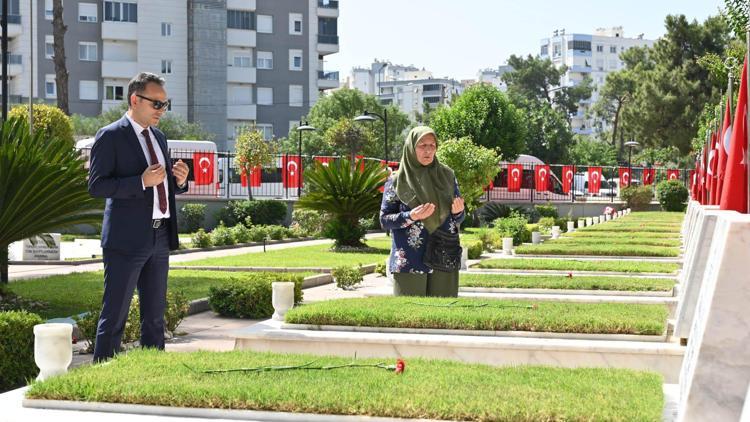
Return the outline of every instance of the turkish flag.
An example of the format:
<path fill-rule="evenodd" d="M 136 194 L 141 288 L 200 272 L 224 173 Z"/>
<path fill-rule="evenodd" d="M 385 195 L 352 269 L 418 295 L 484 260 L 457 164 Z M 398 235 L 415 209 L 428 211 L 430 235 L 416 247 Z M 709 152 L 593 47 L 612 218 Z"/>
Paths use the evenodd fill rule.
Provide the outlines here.
<path fill-rule="evenodd" d="M 260 187 L 262 182 L 262 166 L 257 166 L 251 171 L 250 184 L 251 187 Z M 240 175 L 241 181 L 241 187 L 247 187 L 248 183 L 248 179 L 246 173 L 243 168 Z"/>
<path fill-rule="evenodd" d="M 647 185 L 651 185 L 654 183 L 655 175 L 655 169 L 651 168 L 648 168 L 643 170 L 644 185 L 649 186 Z"/>
<path fill-rule="evenodd" d="M 680 171 L 676 169 L 668 169 L 667 172 L 667 179 L 670 180 L 679 180 L 680 175 Z"/>
<path fill-rule="evenodd" d="M 569 193 L 573 187 L 574 181 L 574 177 L 576 170 L 575 166 L 568 165 L 562 167 L 562 189 L 565 194 Z"/>
<path fill-rule="evenodd" d="M 519 192 L 521 188 L 523 177 L 523 166 L 520 164 L 508 164 L 508 192 Z"/>
<path fill-rule="evenodd" d="M 695 188 L 697 176 L 697 174 L 696 170 L 690 170 L 689 173 L 689 178 L 690 190 L 693 197 L 695 197 L 693 193 Z"/>
<path fill-rule="evenodd" d="M 359 169 L 360 173 L 364 172 L 365 164 L 365 157 L 362 155 L 357 155 L 356 158 L 356 160 L 359 164 Z"/>
<path fill-rule="evenodd" d="M 714 132 L 711 136 L 711 148 L 709 151 L 709 157 L 707 170 L 708 176 L 709 205 L 715 205 L 719 202 L 716 196 L 716 191 L 718 164 L 718 144 L 719 134 Z"/>
<path fill-rule="evenodd" d="M 723 124 L 718 143 L 718 148 L 719 154 L 717 174 L 717 181 L 716 196 L 717 200 L 716 204 L 719 204 L 721 200 L 721 195 L 723 188 L 726 170 L 726 166 L 732 130 L 730 100 L 728 97 L 726 105 Z"/>
<path fill-rule="evenodd" d="M 622 188 L 627 187 L 630 185 L 631 177 L 631 173 L 630 168 L 626 167 L 620 167 L 619 170 L 619 177 L 620 187 Z"/>
<path fill-rule="evenodd" d="M 600 188 L 601 184 L 602 172 L 602 167 L 588 167 L 588 189 L 589 193 L 599 193 Z"/>
<path fill-rule="evenodd" d="M 544 192 L 548 191 L 550 171 L 550 167 L 547 165 L 536 165 L 535 168 L 535 189 L 540 192 Z"/>
<path fill-rule="evenodd" d="M 207 185 L 213 183 L 214 166 L 215 156 L 214 152 L 193 152 L 193 170 L 195 185 Z"/>
<path fill-rule="evenodd" d="M 300 156 L 296 155 L 284 155 L 282 158 L 282 165 L 283 169 L 282 176 L 282 183 L 284 188 L 295 188 L 302 187 L 301 162 Z"/>
<path fill-rule="evenodd" d="M 746 55 L 743 68 L 739 91 L 738 103 L 735 111 L 725 172 L 725 176 L 720 205 L 720 210 L 733 210 L 743 213 L 747 213 L 747 199 L 748 190 L 746 149 L 747 135 L 747 82 L 747 72 L 748 60 Z"/>
<path fill-rule="evenodd" d="M 329 156 L 317 156 L 313 158 L 315 159 L 314 160 L 318 162 L 322 165 L 327 167 L 328 165 L 334 161 L 335 157 Z"/>
<path fill-rule="evenodd" d="M 698 182 L 698 195 L 700 204 L 705 205 L 707 204 L 706 197 L 707 194 L 706 189 L 706 176 L 707 150 L 703 147 L 701 154 L 699 171 Z"/>

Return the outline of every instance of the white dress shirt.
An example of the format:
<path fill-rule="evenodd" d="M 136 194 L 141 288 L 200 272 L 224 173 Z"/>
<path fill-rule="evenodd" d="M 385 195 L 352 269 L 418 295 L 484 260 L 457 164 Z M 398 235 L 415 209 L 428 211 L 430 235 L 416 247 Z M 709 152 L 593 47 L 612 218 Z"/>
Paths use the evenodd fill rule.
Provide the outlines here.
<path fill-rule="evenodd" d="M 145 138 L 141 132 L 145 129 L 135 121 L 126 113 L 125 115 L 131 123 L 139 142 L 147 162 L 150 166 L 156 163 L 151 163 L 150 156 Z M 153 206 L 152 219 L 170 218 L 169 206 L 163 214 L 159 207 L 158 191 L 155 185 L 153 191 Z M 149 127 L 150 138 L 157 158 L 159 163 L 166 168 L 165 158 L 153 130 Z M 163 182 L 165 190 L 165 194 L 168 202 L 169 194 L 167 179 L 165 178 Z M 144 186 L 144 190 L 146 190 L 145 183 Z"/>

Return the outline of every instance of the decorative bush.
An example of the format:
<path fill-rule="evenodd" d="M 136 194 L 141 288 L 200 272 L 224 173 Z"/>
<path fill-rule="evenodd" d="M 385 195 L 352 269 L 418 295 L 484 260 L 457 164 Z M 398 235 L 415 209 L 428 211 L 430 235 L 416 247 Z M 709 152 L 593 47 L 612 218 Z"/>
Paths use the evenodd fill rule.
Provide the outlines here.
<path fill-rule="evenodd" d="M 535 223 L 539 220 L 540 216 L 539 212 L 534 208 L 527 208 L 523 206 L 519 206 L 512 208 L 511 216 L 518 215 L 522 216 L 526 218 L 528 223 Z"/>
<path fill-rule="evenodd" d="M 688 191 L 682 182 L 675 180 L 661 181 L 657 186 L 657 196 L 663 210 L 666 211 L 684 211 L 688 197 Z"/>
<path fill-rule="evenodd" d="M 243 223 L 249 227 L 251 224 L 264 225 L 280 225 L 286 217 L 287 207 L 285 203 L 281 201 L 269 200 L 244 200 L 240 201 L 229 201 L 226 207 L 219 210 L 216 215 L 217 219 L 223 221 L 229 226 L 233 226 L 239 223 Z"/>
<path fill-rule="evenodd" d="M 351 290 L 356 285 L 363 281 L 363 275 L 360 267 L 348 266 L 340 266 L 332 269 L 332 275 L 336 283 L 337 287 L 346 290 Z"/>
<path fill-rule="evenodd" d="M 541 218 L 550 217 L 554 219 L 559 217 L 558 211 L 556 206 L 552 205 L 535 205 L 535 209 Z"/>
<path fill-rule="evenodd" d="M 270 225 L 265 227 L 269 237 L 274 240 L 281 240 L 289 237 L 289 231 L 286 227 L 277 225 Z"/>
<path fill-rule="evenodd" d="M 63 140 L 69 143 L 72 147 L 75 141 L 74 137 L 72 121 L 63 111 L 54 105 L 40 104 L 34 104 L 33 108 L 34 132 L 41 133 L 44 139 L 54 139 Z M 8 119 L 19 118 L 28 120 L 29 110 L 28 105 L 17 105 L 11 109 L 8 115 Z"/>
<path fill-rule="evenodd" d="M 187 316 L 189 309 L 189 302 L 185 294 L 180 290 L 173 291 L 169 290 L 167 292 L 167 305 L 165 313 L 165 324 L 166 328 L 169 332 L 174 334 L 176 329 L 182 321 Z"/>
<path fill-rule="evenodd" d="M 483 242 L 478 240 L 473 242 L 468 245 L 468 258 L 471 259 L 479 259 L 484 249 Z"/>
<path fill-rule="evenodd" d="M 266 226 L 254 226 L 249 229 L 250 231 L 250 239 L 255 242 L 261 242 L 269 237 L 269 233 Z"/>
<path fill-rule="evenodd" d="M 294 299 L 295 305 L 301 303 L 303 298 L 302 287 L 303 277 L 299 275 L 286 273 L 257 273 L 234 277 L 229 282 L 216 286 L 209 287 L 209 305 L 213 311 L 223 316 L 255 319 L 268 318 L 273 314 L 272 295 L 272 282 L 290 281 L 295 283 L 294 292 Z"/>
<path fill-rule="evenodd" d="M 481 242 L 483 246 L 483 250 L 490 252 L 495 249 L 502 248 L 502 241 L 501 237 L 497 231 L 493 229 L 487 228 L 480 228 L 476 233 L 478 238 Z"/>
<path fill-rule="evenodd" d="M 555 218 L 555 225 L 560 227 L 562 231 L 566 231 L 567 223 L 568 221 L 572 221 L 570 218 L 566 217 Z"/>
<path fill-rule="evenodd" d="M 180 218 L 179 227 L 181 232 L 191 233 L 197 231 L 203 224 L 205 216 L 206 204 L 189 203 L 182 206 L 180 210 Z"/>
<path fill-rule="evenodd" d="M 386 264 L 383 262 L 379 263 L 377 263 L 374 271 L 382 276 L 386 276 L 387 275 L 387 271 Z"/>
<path fill-rule="evenodd" d="M 251 230 L 243 224 L 238 224 L 230 229 L 232 235 L 236 243 L 247 243 L 251 241 Z"/>
<path fill-rule="evenodd" d="M 356 225 L 351 224 L 343 220 L 335 219 L 328 222 L 323 232 L 324 237 L 336 240 L 336 246 L 339 247 L 351 244 L 355 244 L 361 240 L 366 234 L 366 230 L 358 224 Z"/>
<path fill-rule="evenodd" d="M 205 231 L 202 227 L 196 231 L 192 237 L 192 245 L 197 248 L 206 248 L 212 246 L 212 242 L 211 235 L 205 232 Z"/>
<path fill-rule="evenodd" d="M 549 234 L 551 231 L 552 226 L 558 225 L 556 223 L 556 219 L 553 217 L 542 217 L 537 224 L 539 231 L 545 234 Z"/>
<path fill-rule="evenodd" d="M 649 186 L 629 186 L 622 189 L 620 193 L 621 198 L 625 201 L 628 207 L 635 211 L 646 210 L 653 197 L 653 189 Z"/>
<path fill-rule="evenodd" d="M 9 312 L 0 312 L 0 393 L 5 391 L 24 385 L 28 379 L 35 377 L 38 371 L 34 361 L 34 342 L 33 325 L 44 323 L 42 318 L 35 314 L 24 311 L 11 311 Z"/>
<path fill-rule="evenodd" d="M 488 202 L 478 210 L 479 217 L 482 225 L 488 225 L 495 220 L 499 218 L 504 218 L 510 216 L 511 209 L 506 205 L 494 202 Z"/>
<path fill-rule="evenodd" d="M 321 236 L 325 224 L 329 217 L 324 213 L 315 210 L 296 208 L 292 214 L 292 223 L 290 226 L 293 230 L 297 230 L 300 235 L 306 237 L 317 237 Z"/>
<path fill-rule="evenodd" d="M 228 245 L 232 245 L 236 243 L 234 238 L 230 229 L 225 226 L 221 221 L 219 225 L 211 231 L 210 235 L 212 244 L 216 246 Z"/>
<path fill-rule="evenodd" d="M 530 241 L 531 235 L 526 227 L 527 223 L 527 218 L 520 216 L 512 216 L 514 217 L 501 218 L 494 220 L 493 224 L 501 237 L 512 237 L 514 245 L 520 245 L 521 243 Z"/>

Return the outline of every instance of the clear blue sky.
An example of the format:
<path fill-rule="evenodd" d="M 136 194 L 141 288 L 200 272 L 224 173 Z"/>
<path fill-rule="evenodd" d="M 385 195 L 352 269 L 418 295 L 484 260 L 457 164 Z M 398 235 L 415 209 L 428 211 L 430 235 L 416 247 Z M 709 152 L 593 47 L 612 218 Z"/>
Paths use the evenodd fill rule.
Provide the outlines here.
<path fill-rule="evenodd" d="M 540 39 L 551 36 L 553 29 L 565 28 L 567 33 L 591 33 L 598 27 L 624 26 L 625 35 L 634 37 L 643 32 L 647 39 L 656 39 L 664 34 L 664 17 L 669 14 L 684 14 L 691 20 L 703 21 L 706 17 L 717 14 L 724 0 L 589 0 L 567 1 L 527 0 L 342 0 L 340 4 L 338 31 L 340 38 L 340 52 L 326 57 L 325 68 L 330 71 L 339 70 L 342 82 L 354 66 L 367 66 L 376 58 L 400 64 L 413 65 L 431 70 L 436 78 L 446 76 L 462 79 L 473 79 L 480 68 L 495 67 L 505 62 L 511 54 L 538 54 Z"/>

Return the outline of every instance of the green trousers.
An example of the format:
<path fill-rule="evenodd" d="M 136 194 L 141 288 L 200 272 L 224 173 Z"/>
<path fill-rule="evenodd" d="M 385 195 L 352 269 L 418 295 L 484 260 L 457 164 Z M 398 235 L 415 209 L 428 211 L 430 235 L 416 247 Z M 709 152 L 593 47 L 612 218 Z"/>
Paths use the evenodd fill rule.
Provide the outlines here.
<path fill-rule="evenodd" d="M 445 297 L 458 297 L 458 285 L 459 275 L 458 271 L 454 272 L 444 272 L 435 270 L 430 274 L 402 273 L 393 273 L 394 281 L 394 296 L 422 296 Z"/>

